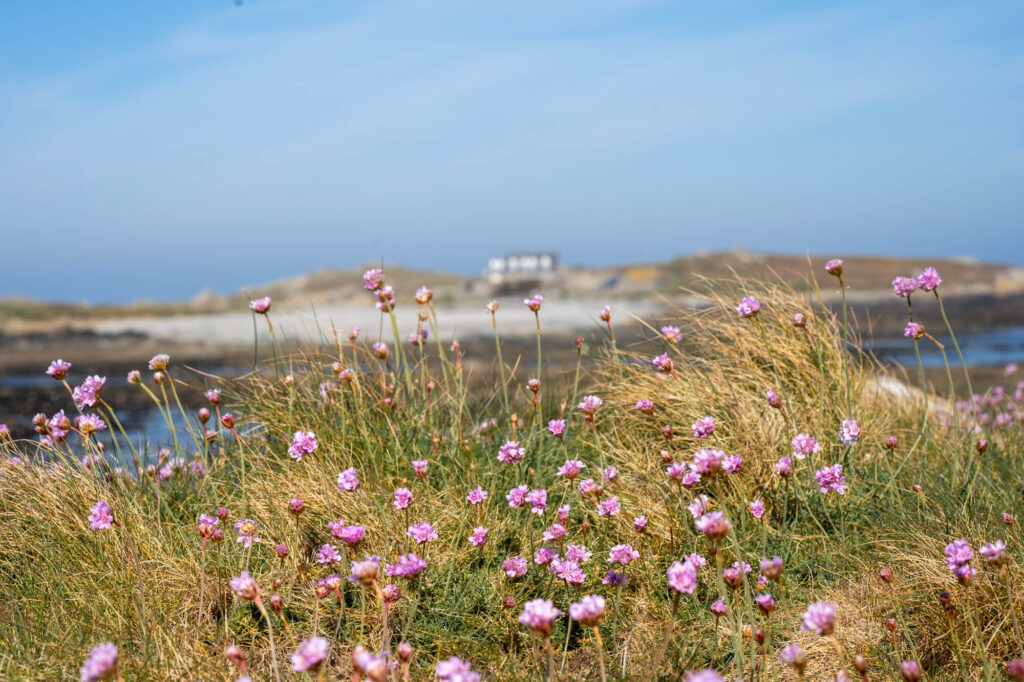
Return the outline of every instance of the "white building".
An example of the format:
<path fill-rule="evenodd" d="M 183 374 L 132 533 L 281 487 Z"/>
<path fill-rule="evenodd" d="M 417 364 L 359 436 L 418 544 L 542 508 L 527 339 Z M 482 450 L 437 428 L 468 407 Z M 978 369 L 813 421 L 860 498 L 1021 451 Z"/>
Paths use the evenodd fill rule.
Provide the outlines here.
<path fill-rule="evenodd" d="M 526 284 L 548 280 L 558 275 L 561 269 L 561 265 L 557 252 L 513 252 L 501 257 L 494 257 L 489 260 L 485 276 L 492 285 L 515 284 Z"/>

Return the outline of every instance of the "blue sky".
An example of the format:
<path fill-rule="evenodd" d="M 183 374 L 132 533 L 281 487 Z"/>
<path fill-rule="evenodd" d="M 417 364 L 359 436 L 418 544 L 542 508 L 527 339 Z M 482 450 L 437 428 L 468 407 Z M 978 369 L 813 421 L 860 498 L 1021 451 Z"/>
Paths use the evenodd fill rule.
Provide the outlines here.
<path fill-rule="evenodd" d="M 551 2 L 264 0 L 87 3 L 59 0 L 5 4 L 0 21 L 0 293 L 66 300 L 180 299 L 207 287 L 224 291 L 325 266 L 350 267 L 372 260 L 469 273 L 480 271 L 489 255 L 520 248 L 558 249 L 570 263 L 601 264 L 662 259 L 703 249 L 747 248 L 783 252 L 964 255 L 1024 264 L 1024 4 L 1007 3 L 877 2 L 711 2 L 598 0 Z"/>

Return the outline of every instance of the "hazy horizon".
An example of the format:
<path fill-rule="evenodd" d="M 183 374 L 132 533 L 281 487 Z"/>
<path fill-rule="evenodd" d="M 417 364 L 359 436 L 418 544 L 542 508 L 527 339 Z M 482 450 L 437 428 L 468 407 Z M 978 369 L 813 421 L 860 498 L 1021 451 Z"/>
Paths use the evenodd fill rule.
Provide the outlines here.
<path fill-rule="evenodd" d="M 349 268 L 372 261 L 467 274 L 479 273 L 488 257 L 512 250 L 557 250 L 569 264 L 592 265 L 661 261 L 702 250 L 958 257 L 1024 265 L 1024 97 L 1024 6 L 1006 1 L 987 4 L 844 2 L 823 6 L 798 2 L 693 4 L 663 1 L 523 2 L 506 7 L 468 2 L 331 3 L 325 0 L 84 4 L 62 0 L 44 5 L 23 3 L 0 10 L 0 229 L 5 266 L 0 272 L 0 293 L 46 300 L 109 302 L 186 299 L 205 289 L 226 292 L 327 267 Z"/>

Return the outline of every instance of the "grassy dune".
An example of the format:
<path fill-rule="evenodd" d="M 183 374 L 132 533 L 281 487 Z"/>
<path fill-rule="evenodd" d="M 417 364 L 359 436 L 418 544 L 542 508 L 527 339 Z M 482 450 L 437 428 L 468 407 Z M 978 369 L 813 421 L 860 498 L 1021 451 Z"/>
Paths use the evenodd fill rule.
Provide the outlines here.
<path fill-rule="evenodd" d="M 863 663 L 870 679 L 900 679 L 902 661 L 918 663 L 925 679 L 1004 679 L 1007 660 L 1022 655 L 1017 588 L 1022 578 L 1017 528 L 1003 519 L 1020 511 L 1022 467 L 1021 396 L 993 394 L 977 401 L 977 411 L 892 381 L 865 355 L 844 352 L 844 336 L 855 349 L 857 335 L 813 299 L 780 284 L 731 280 L 708 287 L 709 307 L 678 313 L 690 335 L 682 345 L 665 340 L 659 366 L 614 344 L 614 320 L 593 335 L 604 347 L 596 367 L 562 377 L 542 376 L 536 397 L 526 383 L 536 372 L 506 357 L 496 373 L 506 384 L 469 390 L 458 348 L 389 338 L 385 361 L 365 339 L 318 342 L 226 387 L 203 432 L 195 415 L 179 412 L 173 384 L 185 372 L 170 364 L 160 385 L 146 372 L 139 390 L 150 390 L 176 428 L 176 446 L 160 454 L 135 452 L 102 402 L 81 411 L 101 415 L 116 443 L 90 462 L 97 439 L 74 432 L 53 445 L 0 440 L 0 553 L 0 678 L 46 680 L 75 678 L 91 648 L 108 641 L 119 648 L 119 673 L 126 680 L 234 680 L 243 672 L 224 655 L 228 644 L 240 647 L 251 679 L 342 679 L 353 675 L 353 649 L 367 679 L 382 679 L 373 655 L 396 660 L 400 641 L 412 645 L 409 679 L 459 679 L 437 664 L 457 655 L 485 679 L 679 679 L 688 670 L 714 669 L 725 679 L 795 679 L 798 668 L 779 659 L 784 646 L 795 644 L 806 654 L 806 679 L 856 678 Z M 556 617 L 548 638 L 519 623 L 519 616 L 531 600 L 549 600 L 561 612 L 591 593 L 604 597 L 604 621 L 596 628 Z M 591 558 L 578 562 L 581 584 L 573 585 L 533 561 L 545 545 L 564 559 L 569 545 L 584 545 Z M 317 671 L 293 672 L 290 657 L 304 639 L 326 637 L 329 652 Z M 802 627 L 809 603 L 834 605 L 835 631 L 823 635 Z M 727 537 L 713 541 L 695 526 L 695 512 L 721 513 L 732 522 Z M 387 575 L 386 567 L 410 551 L 427 561 L 427 568 L 413 579 Z M 946 565 L 944 547 L 964 537 L 976 554 L 960 568 L 961 582 Z M 840 463 L 848 490 L 822 492 L 814 472 Z M 201 537 L 196 519 L 224 507 L 223 540 Z M 608 585 L 609 553 L 626 544 L 638 554 Z M 677 561 L 696 569 L 696 586 L 671 587 L 666 572 Z M 380 556 L 376 580 L 347 581 L 353 562 Z M 365 528 L 359 545 L 346 547 L 327 524 L 338 521 Z M 784 565 L 779 580 L 757 585 L 760 558 L 778 556 Z M 288 453 L 296 431 L 313 431 L 318 446 L 299 460 Z M 245 569 L 258 584 L 260 600 L 245 599 L 228 586 Z M 666 468 L 694 462 L 705 474 L 689 486 L 666 475 Z M 90 508 L 106 501 L 115 523 L 95 531 L 90 525 Z M 505 495 L 518 485 L 547 493 L 512 509 Z M 804 459 L 794 458 L 793 438 L 805 432 L 821 445 Z M 1006 541 L 1005 561 L 988 561 L 977 549 L 994 540 Z M 245 547 L 234 524 L 254 519 L 260 541 Z M 432 524 L 437 537 L 420 545 L 406 530 L 421 521 Z M 564 538 L 545 541 L 563 503 L 569 506 Z M 747 319 L 736 314 L 737 300 L 757 296 L 761 311 Z M 527 559 L 527 573 L 511 580 L 501 566 L 515 556 Z M 855 445 L 840 442 L 843 420 L 856 419 L 861 431 Z M 497 460 L 505 441 L 520 442 L 522 462 Z M 705 415 L 714 418 L 714 433 L 698 439 L 690 425 Z M 739 469 L 711 474 L 721 454 L 740 456 Z M 587 466 L 572 480 L 557 473 L 564 462 L 579 459 Z M 360 483 L 352 490 L 339 490 L 339 473 L 354 468 Z M 324 544 L 336 547 L 341 560 L 325 566 L 316 561 Z M 603 402 L 590 416 L 576 406 L 590 394 Z M 930 293 L 912 294 L 915 310 L 937 305 Z M 470 505 L 466 495 L 478 485 L 489 493 L 485 502 Z M 412 492 L 407 509 L 394 505 L 396 488 Z M 752 566 L 750 574 L 721 572 L 737 560 Z M 488 528 L 482 548 L 468 542 L 477 526 Z M 344 579 L 334 589 L 315 585 L 333 572 Z M 434 325 L 430 304 L 419 306 L 425 330 Z M 549 421 L 565 419 L 564 437 L 551 435 Z M 777 608 L 760 609 L 758 594 L 771 594 Z M 784 457 L 793 458 L 790 477 L 777 472 Z M 719 598 L 728 608 L 720 618 L 710 608 Z M 293 497 L 305 504 L 301 515 L 289 510 Z M 761 519 L 750 511 L 755 499 L 764 503 Z M 415 473 L 414 460 L 426 460 L 426 475 Z M 636 409 L 642 398 L 654 403 L 650 413 Z M 793 313 L 805 315 L 806 327 L 793 326 Z M 404 660 L 387 678 L 404 676 Z"/>

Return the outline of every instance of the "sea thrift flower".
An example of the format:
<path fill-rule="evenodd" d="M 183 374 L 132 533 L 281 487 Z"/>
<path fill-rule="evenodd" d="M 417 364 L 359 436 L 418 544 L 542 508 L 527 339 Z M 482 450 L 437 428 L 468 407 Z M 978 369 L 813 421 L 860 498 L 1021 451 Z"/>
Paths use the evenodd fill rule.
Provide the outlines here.
<path fill-rule="evenodd" d="M 170 356 L 166 354 L 157 354 L 151 358 L 148 364 L 148 370 L 161 371 L 166 370 L 170 360 Z"/>
<path fill-rule="evenodd" d="M 549 636 L 554 621 L 564 613 L 553 606 L 553 602 L 549 600 L 538 599 L 525 603 L 523 612 L 519 615 L 519 622 L 532 630 L 540 636 L 545 638 Z"/>
<path fill-rule="evenodd" d="M 487 539 L 488 529 L 482 526 L 478 526 L 473 529 L 468 541 L 475 547 L 480 547 L 484 545 Z"/>
<path fill-rule="evenodd" d="M 508 578 L 513 579 L 521 577 L 527 572 L 528 564 L 525 558 L 518 556 L 513 556 L 505 559 L 502 564 L 501 568 Z"/>
<path fill-rule="evenodd" d="M 511 440 L 505 442 L 499 449 L 497 457 L 498 461 L 507 464 L 516 464 L 522 461 L 525 454 L 525 448 L 521 447 L 520 442 L 515 440 Z"/>
<path fill-rule="evenodd" d="M 296 431 L 288 449 L 290 456 L 297 460 L 301 461 L 304 456 L 312 453 L 318 449 L 318 442 L 313 431 Z"/>
<path fill-rule="evenodd" d="M 683 477 L 688 469 L 684 464 L 678 462 L 674 462 L 666 468 L 666 474 L 672 479 L 678 481 L 682 481 Z"/>
<path fill-rule="evenodd" d="M 442 682 L 479 682 L 481 678 L 479 674 L 473 671 L 469 663 L 456 656 L 453 656 L 446 660 L 438 662 L 435 668 L 438 679 Z"/>
<path fill-rule="evenodd" d="M 240 575 L 231 579 L 229 583 L 230 588 L 235 592 L 238 597 L 251 601 L 256 599 L 259 594 L 259 590 L 258 585 L 254 579 L 252 579 L 247 571 L 242 571 Z"/>
<path fill-rule="evenodd" d="M 292 666 L 291 670 L 295 672 L 310 671 L 317 671 L 322 663 L 326 659 L 330 646 L 329 641 L 323 637 L 315 636 L 301 642 L 296 652 L 291 655 Z"/>
<path fill-rule="evenodd" d="M 694 437 L 701 439 L 706 439 L 715 431 L 715 420 L 709 416 L 705 416 L 692 423 L 692 429 Z"/>
<path fill-rule="evenodd" d="M 639 554 L 631 545 L 619 544 L 611 548 L 609 554 L 608 563 L 618 563 L 624 566 L 629 564 L 634 559 L 639 558 Z"/>
<path fill-rule="evenodd" d="M 721 511 L 717 511 L 704 514 L 695 520 L 695 524 L 698 530 L 704 533 L 709 540 L 717 540 L 725 537 L 732 531 L 732 525 L 728 518 Z"/>
<path fill-rule="evenodd" d="M 597 506 L 598 515 L 617 515 L 620 511 L 621 507 L 617 496 L 610 496 L 601 501 Z"/>
<path fill-rule="evenodd" d="M 764 557 L 761 558 L 759 567 L 762 574 L 771 580 L 780 580 L 784 567 L 784 563 L 781 557 L 776 556 L 770 560 Z"/>
<path fill-rule="evenodd" d="M 758 607 L 764 614 L 769 615 L 776 610 L 777 606 L 772 596 L 768 593 L 763 593 L 755 596 L 754 600 L 757 603 Z"/>
<path fill-rule="evenodd" d="M 690 562 L 694 567 L 699 569 L 707 564 L 707 559 L 701 555 L 697 553 L 692 553 L 684 557 L 684 561 Z"/>
<path fill-rule="evenodd" d="M 699 518 L 710 510 L 709 499 L 707 496 L 702 494 L 703 495 L 696 496 L 687 507 L 691 514 L 695 519 Z"/>
<path fill-rule="evenodd" d="M 286 544 L 282 543 L 276 546 L 275 551 L 279 558 L 283 559 L 289 555 L 289 549 Z"/>
<path fill-rule="evenodd" d="M 725 453 L 721 450 L 715 449 L 703 448 L 694 453 L 694 461 L 690 466 L 691 470 L 702 475 L 707 475 L 712 476 L 718 473 L 721 469 Z"/>
<path fill-rule="evenodd" d="M 947 545 L 945 549 L 946 557 L 945 561 L 947 566 L 953 570 L 962 565 L 969 563 L 974 556 L 973 552 L 965 538 L 961 538 Z"/>
<path fill-rule="evenodd" d="M 220 519 L 202 513 L 198 518 L 197 525 L 197 529 L 200 536 L 203 540 L 204 548 L 206 539 L 210 538 L 220 523 Z"/>
<path fill-rule="evenodd" d="M 565 560 L 583 563 L 589 561 L 593 554 L 591 551 L 588 551 L 585 545 L 568 545 L 565 550 Z"/>
<path fill-rule="evenodd" d="M 549 529 L 545 530 L 543 534 L 543 538 L 545 542 L 556 542 L 564 538 L 567 532 L 565 527 L 562 525 L 557 523 L 552 525 Z"/>
<path fill-rule="evenodd" d="M 416 291 L 414 297 L 415 302 L 422 305 L 428 303 L 432 300 L 433 294 L 432 290 L 431 290 L 425 286 L 421 286 Z"/>
<path fill-rule="evenodd" d="M 729 611 L 724 599 L 719 598 L 711 605 L 710 610 L 717 616 L 715 617 L 720 617 L 724 615 Z"/>
<path fill-rule="evenodd" d="M 596 627 L 602 623 L 605 615 L 606 606 L 605 599 L 599 595 L 585 595 L 579 602 L 573 603 L 570 607 L 570 615 L 572 619 L 587 627 Z"/>
<path fill-rule="evenodd" d="M 765 510 L 765 506 L 763 501 L 759 499 L 756 499 L 750 502 L 750 510 L 752 515 L 757 519 L 761 519 L 763 515 Z"/>
<path fill-rule="evenodd" d="M 740 301 L 736 308 L 737 312 L 741 318 L 750 318 L 755 316 L 760 310 L 761 304 L 755 297 L 747 296 Z"/>
<path fill-rule="evenodd" d="M 637 401 L 635 408 L 639 411 L 645 414 L 649 415 L 653 413 L 655 406 L 653 402 L 649 399 L 644 398 Z"/>
<path fill-rule="evenodd" d="M 407 508 L 412 499 L 412 494 L 407 487 L 399 487 L 394 492 L 394 501 L 393 503 L 396 509 L 403 509 Z"/>
<path fill-rule="evenodd" d="M 305 511 L 305 507 L 304 503 L 301 499 L 293 497 L 289 502 L 289 512 L 297 517 Z"/>
<path fill-rule="evenodd" d="M 75 418 L 75 424 L 78 430 L 84 435 L 90 435 L 106 429 L 107 427 L 106 423 L 96 414 L 88 414 L 86 415 L 80 415 Z"/>
<path fill-rule="evenodd" d="M 908 338 L 912 338 L 916 340 L 923 338 L 926 333 L 924 326 L 915 322 L 908 322 L 904 331 L 904 336 Z"/>
<path fill-rule="evenodd" d="M 838 277 L 842 275 L 844 263 L 841 259 L 831 259 L 826 264 L 825 269 L 828 274 Z"/>
<path fill-rule="evenodd" d="M 612 586 L 626 585 L 628 582 L 624 571 L 618 572 L 611 568 L 602 579 L 602 584 Z"/>
<path fill-rule="evenodd" d="M 354 467 L 351 467 L 340 473 L 339 473 L 337 482 L 339 492 L 348 492 L 356 490 L 360 483 L 359 478 Z"/>
<path fill-rule="evenodd" d="M 112 643 L 102 643 L 92 648 L 80 669 L 80 682 L 96 682 L 114 679 L 117 673 L 119 653 L 117 646 Z"/>
<path fill-rule="evenodd" d="M 803 616 L 803 629 L 811 631 L 823 636 L 831 635 L 834 629 L 835 623 L 835 604 L 828 602 L 818 602 L 809 604 Z"/>
<path fill-rule="evenodd" d="M 92 507 L 88 518 L 90 523 L 91 530 L 98 531 L 108 529 L 115 523 L 111 509 L 106 501 L 101 500 Z"/>
<path fill-rule="evenodd" d="M 787 477 L 792 474 L 792 460 L 788 457 L 783 457 L 776 463 L 775 467 L 777 472 L 780 476 Z"/>
<path fill-rule="evenodd" d="M 924 269 L 920 275 L 915 280 L 917 287 L 924 291 L 933 291 L 942 283 L 942 279 L 937 271 L 934 267 L 929 267 Z"/>
<path fill-rule="evenodd" d="M 564 434 L 566 429 L 566 423 L 564 419 L 555 419 L 548 422 L 548 429 L 552 436 L 561 438 Z"/>
<path fill-rule="evenodd" d="M 642 533 L 647 531 L 648 521 L 646 516 L 642 515 L 638 517 L 634 517 L 634 527 L 636 531 Z"/>
<path fill-rule="evenodd" d="M 980 547 L 979 552 L 985 559 L 989 563 L 993 565 L 1000 565 L 1005 561 L 1006 555 L 1005 551 L 1006 547 L 1005 543 L 1001 539 L 994 542 L 986 544 Z"/>
<path fill-rule="evenodd" d="M 701 481 L 701 475 L 693 471 L 686 471 L 683 475 L 681 481 L 682 486 L 688 489 L 692 488 Z"/>
<path fill-rule="evenodd" d="M 391 564 L 386 567 L 386 571 L 389 576 L 411 579 L 415 578 L 420 573 L 427 568 L 427 562 L 413 553 L 399 556 L 395 564 Z"/>
<path fill-rule="evenodd" d="M 418 478 L 425 478 L 428 472 L 428 467 L 429 465 L 428 460 L 413 460 L 412 465 L 414 473 Z"/>
<path fill-rule="evenodd" d="M 365 532 L 365 528 L 357 525 L 349 526 L 338 524 L 333 524 L 332 533 L 342 541 L 346 546 L 353 547 L 360 543 Z"/>
<path fill-rule="evenodd" d="M 723 468 L 726 472 L 734 474 L 739 472 L 742 467 L 742 457 L 738 455 L 728 455 L 723 460 Z"/>
<path fill-rule="evenodd" d="M 670 343 L 676 343 L 680 342 L 682 338 L 680 328 L 673 326 L 668 325 L 661 327 L 661 333 L 664 339 Z"/>
<path fill-rule="evenodd" d="M 379 341 L 372 344 L 372 349 L 375 356 L 379 359 L 383 360 L 387 358 L 389 354 L 389 349 L 386 343 Z"/>
<path fill-rule="evenodd" d="M 821 492 L 826 493 L 832 491 L 837 492 L 841 495 L 845 493 L 848 488 L 841 464 L 837 463 L 835 465 L 823 467 L 817 471 L 815 476 Z"/>
<path fill-rule="evenodd" d="M 688 671 L 684 679 L 687 682 L 724 682 L 724 678 L 719 673 L 712 669 L 702 669 L 704 670 L 694 671 L 695 670 Z"/>
<path fill-rule="evenodd" d="M 767 401 L 770 406 L 777 409 L 781 407 L 782 401 L 778 393 L 775 389 L 769 389 L 765 395 Z"/>
<path fill-rule="evenodd" d="M 900 276 L 902 277 L 897 277 L 891 282 L 895 293 L 899 296 L 905 298 L 909 296 L 915 289 L 915 283 L 913 279 Z"/>
<path fill-rule="evenodd" d="M 528 485 L 524 484 L 509 490 L 506 498 L 511 508 L 518 508 L 525 504 L 530 490 Z"/>
<path fill-rule="evenodd" d="M 848 418 L 843 420 L 840 430 L 840 439 L 843 444 L 849 446 L 856 445 L 862 433 L 861 428 L 856 420 Z"/>
<path fill-rule="evenodd" d="M 546 510 L 547 504 L 547 493 L 546 489 L 534 489 L 529 492 L 526 499 L 532 507 L 531 512 L 537 514 L 541 514 Z"/>
<path fill-rule="evenodd" d="M 476 505 L 486 500 L 488 496 L 488 492 L 479 486 L 471 491 L 467 494 L 467 501 L 472 505 Z"/>
<path fill-rule="evenodd" d="M 807 433 L 801 433 L 792 439 L 791 445 L 793 449 L 793 453 L 796 458 L 802 460 L 808 455 L 820 452 L 821 447 L 818 441 Z"/>
<path fill-rule="evenodd" d="M 360 561 L 356 561 L 352 563 L 350 572 L 349 581 L 358 584 L 365 586 L 371 586 L 376 580 L 379 574 L 380 562 L 379 557 L 372 556 Z"/>
<path fill-rule="evenodd" d="M 603 403 L 603 401 L 600 397 L 593 395 L 589 395 L 584 397 L 582 401 L 577 406 L 579 410 L 589 417 L 593 418 L 593 416 Z"/>
<path fill-rule="evenodd" d="M 603 482 L 607 484 L 613 483 L 618 480 L 619 475 L 619 471 L 613 466 L 608 466 L 603 472 Z"/>
<path fill-rule="evenodd" d="M 250 301 L 249 307 L 254 312 L 258 314 L 267 314 L 271 308 L 272 300 L 270 296 L 266 296 L 264 297 Z"/>
<path fill-rule="evenodd" d="M 94 407 L 99 399 L 99 395 L 106 381 L 106 377 L 101 377 L 97 375 L 87 377 L 80 386 L 74 388 L 72 395 L 73 400 L 80 411 L 87 407 Z"/>
<path fill-rule="evenodd" d="M 373 268 L 366 271 L 363 275 L 364 288 L 369 291 L 377 291 L 384 283 L 384 274 L 382 268 Z"/>
<path fill-rule="evenodd" d="M 791 321 L 792 325 L 796 328 L 804 328 L 806 325 L 806 316 L 800 312 L 792 314 Z"/>
<path fill-rule="evenodd" d="M 549 570 L 555 574 L 559 579 L 565 581 L 568 585 L 575 586 L 581 585 L 586 579 L 586 575 L 581 569 L 576 561 L 567 559 L 563 561 L 557 559 L 553 559 Z"/>
<path fill-rule="evenodd" d="M 922 672 L 918 663 L 914 661 L 909 661 L 905 660 L 901 662 L 901 667 L 900 669 L 902 677 L 908 682 L 918 682 L 922 677 Z"/>
<path fill-rule="evenodd" d="M 323 565 L 328 565 L 340 561 L 341 557 L 336 547 L 325 543 L 318 551 L 316 555 L 316 563 Z"/>
<path fill-rule="evenodd" d="M 562 476 L 571 480 L 575 478 L 586 466 L 581 460 L 566 460 L 564 464 L 558 469 L 558 475 Z"/>
<path fill-rule="evenodd" d="M 558 551 L 550 547 L 543 546 L 536 551 L 534 557 L 534 563 L 541 565 L 546 565 L 550 563 L 558 557 Z"/>
<path fill-rule="evenodd" d="M 568 520 L 569 514 L 571 508 L 569 504 L 564 504 L 558 508 L 557 513 L 558 518 L 560 522 L 564 523 Z"/>
<path fill-rule="evenodd" d="M 595 495 L 599 494 L 597 484 L 591 479 L 583 479 L 578 485 L 578 493 L 581 497 L 585 497 L 589 495 Z"/>
<path fill-rule="evenodd" d="M 51 362 L 45 373 L 54 379 L 59 380 L 63 380 L 67 375 L 73 364 L 60 359 L 58 359 Z"/>
<path fill-rule="evenodd" d="M 806 667 L 807 661 L 807 657 L 797 644 L 793 643 L 782 649 L 779 657 L 782 662 L 788 664 L 798 671 L 798 675 L 802 675 L 802 671 Z"/>
<path fill-rule="evenodd" d="M 690 561 L 682 562 L 676 561 L 668 568 L 667 575 L 669 586 L 681 593 L 693 594 L 697 586 L 697 569 Z"/>
<path fill-rule="evenodd" d="M 438 534 L 435 528 L 430 523 L 422 522 L 413 525 L 408 528 L 407 535 L 417 541 L 417 543 L 422 544 L 438 538 Z"/>
<path fill-rule="evenodd" d="M 654 357 L 652 361 L 652 365 L 661 372 L 666 373 L 672 372 L 674 367 L 673 362 L 667 354 L 661 354 Z"/>
<path fill-rule="evenodd" d="M 532 298 L 523 299 L 523 304 L 527 307 L 533 312 L 537 313 L 541 307 L 542 302 L 544 298 L 539 294 L 532 296 Z"/>
<path fill-rule="evenodd" d="M 254 536 L 258 529 L 258 524 L 253 520 L 245 518 L 240 520 L 234 524 L 234 528 L 238 533 L 239 536 L 235 542 L 242 543 L 245 548 L 249 548 L 253 542 L 261 542 L 261 539 Z"/>

